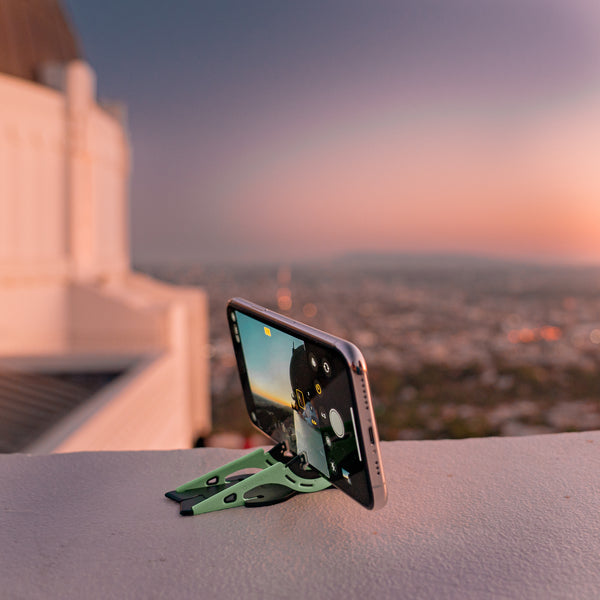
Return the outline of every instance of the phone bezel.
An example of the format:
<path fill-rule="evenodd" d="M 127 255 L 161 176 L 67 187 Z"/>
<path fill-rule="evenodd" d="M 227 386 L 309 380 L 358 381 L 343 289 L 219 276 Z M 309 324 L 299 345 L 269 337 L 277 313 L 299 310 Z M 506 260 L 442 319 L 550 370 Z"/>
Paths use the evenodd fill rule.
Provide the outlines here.
<path fill-rule="evenodd" d="M 357 441 L 364 460 L 369 499 L 369 503 L 365 504 L 338 486 L 337 487 L 365 507 L 371 509 L 378 509 L 385 505 L 387 498 L 387 490 L 381 460 L 379 442 L 366 373 L 366 363 L 359 349 L 352 343 L 241 298 L 232 298 L 227 305 L 227 319 L 235 353 L 246 406 L 250 416 L 253 399 L 240 342 L 234 330 L 234 323 L 231 319 L 231 312 L 237 311 L 257 320 L 265 325 L 270 325 L 277 328 L 283 332 L 326 348 L 340 356 L 346 368 L 351 396 L 352 407 L 357 421 Z M 269 434 L 250 419 L 254 426 L 265 435 Z"/>

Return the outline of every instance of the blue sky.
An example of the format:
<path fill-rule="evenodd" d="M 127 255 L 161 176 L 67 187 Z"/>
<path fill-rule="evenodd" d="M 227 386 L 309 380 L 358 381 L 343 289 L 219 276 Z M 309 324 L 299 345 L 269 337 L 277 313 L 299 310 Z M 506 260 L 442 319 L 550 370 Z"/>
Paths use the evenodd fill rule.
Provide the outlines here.
<path fill-rule="evenodd" d="M 305 2 L 248 1 L 67 0 L 67 5 L 89 62 L 97 72 L 99 96 L 124 101 L 128 106 L 134 165 L 131 188 L 133 253 L 138 262 L 299 259 L 360 250 L 395 251 L 450 251 L 547 258 L 600 259 L 600 246 L 589 223 L 597 217 L 598 178 L 591 157 L 600 150 L 590 133 L 597 126 L 600 91 L 600 5 L 590 0 L 461 0 Z"/>

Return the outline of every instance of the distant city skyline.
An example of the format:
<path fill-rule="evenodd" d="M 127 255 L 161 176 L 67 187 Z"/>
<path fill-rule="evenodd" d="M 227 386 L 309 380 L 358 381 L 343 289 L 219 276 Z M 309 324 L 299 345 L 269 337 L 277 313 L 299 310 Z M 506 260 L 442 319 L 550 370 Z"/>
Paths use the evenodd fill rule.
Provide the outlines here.
<path fill-rule="evenodd" d="M 597 167 L 600 145 L 600 5 L 590 0 L 495 0 L 484 3 L 473 0 L 429 0 L 422 2 L 278 2 L 133 0 L 97 2 L 65 1 L 88 60 L 97 73 L 99 96 L 127 103 L 134 158 L 131 191 L 132 247 L 135 262 L 291 261 L 340 255 L 350 252 L 456 253 L 528 260 L 600 262 L 600 178 Z"/>

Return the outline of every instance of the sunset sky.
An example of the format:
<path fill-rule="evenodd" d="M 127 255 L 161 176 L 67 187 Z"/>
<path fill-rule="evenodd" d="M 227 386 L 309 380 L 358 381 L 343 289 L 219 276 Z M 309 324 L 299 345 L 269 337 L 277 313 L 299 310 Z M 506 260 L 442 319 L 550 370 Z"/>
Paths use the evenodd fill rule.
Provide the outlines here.
<path fill-rule="evenodd" d="M 328 257 L 350 251 L 451 252 L 554 261 L 600 261 L 600 4 L 595 0 L 491 0 L 262 1 L 67 0 L 67 5 L 88 59 L 97 72 L 99 96 L 127 103 L 134 164 L 131 189 L 133 254 L 136 261 L 296 260 Z"/>

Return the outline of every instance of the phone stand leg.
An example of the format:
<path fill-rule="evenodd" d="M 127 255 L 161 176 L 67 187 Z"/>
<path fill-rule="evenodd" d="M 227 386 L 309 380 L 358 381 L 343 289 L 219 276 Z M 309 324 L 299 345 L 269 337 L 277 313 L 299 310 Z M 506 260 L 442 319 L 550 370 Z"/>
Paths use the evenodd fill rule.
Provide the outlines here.
<path fill-rule="evenodd" d="M 290 459 L 284 456 L 283 444 L 278 444 L 267 452 L 260 448 L 204 475 L 188 482 L 165 494 L 169 498 L 179 502 L 181 515 L 196 515 L 241 506 L 265 506 L 284 501 L 299 492 L 306 493 L 320 491 L 332 485 L 312 469 L 304 469 L 299 455 Z M 261 470 L 252 474 L 231 475 L 241 470 L 251 468 Z"/>

